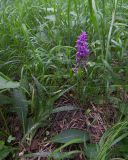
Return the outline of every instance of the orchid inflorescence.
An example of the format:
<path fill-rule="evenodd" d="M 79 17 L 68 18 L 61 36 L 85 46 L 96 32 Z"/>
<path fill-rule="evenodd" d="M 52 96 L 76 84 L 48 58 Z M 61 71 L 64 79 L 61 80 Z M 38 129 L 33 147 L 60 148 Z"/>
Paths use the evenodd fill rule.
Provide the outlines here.
<path fill-rule="evenodd" d="M 87 56 L 88 58 L 89 52 L 87 40 L 87 36 L 86 32 L 82 32 L 78 38 L 76 44 L 77 53 L 76 54 L 76 61 L 78 64 L 82 62 L 80 61 L 86 60 Z"/>
<path fill-rule="evenodd" d="M 79 67 L 84 67 L 85 68 L 87 61 L 88 56 L 89 54 L 89 50 L 87 40 L 87 36 L 86 32 L 82 32 L 78 38 L 76 43 L 76 47 L 75 45 L 77 51 L 76 54 L 76 65 L 74 69 L 73 67 L 73 71 L 76 73 L 77 72 Z"/>

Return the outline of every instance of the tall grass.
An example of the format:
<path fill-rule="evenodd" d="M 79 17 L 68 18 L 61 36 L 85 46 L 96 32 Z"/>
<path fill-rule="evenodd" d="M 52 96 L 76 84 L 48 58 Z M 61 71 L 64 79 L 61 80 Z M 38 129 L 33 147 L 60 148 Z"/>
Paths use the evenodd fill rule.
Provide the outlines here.
<path fill-rule="evenodd" d="M 74 97 L 78 98 L 82 103 L 93 102 L 99 104 L 110 103 L 116 106 L 124 115 L 127 103 L 126 95 L 128 91 L 128 84 L 127 86 L 128 78 L 128 4 L 127 0 L 107 0 L 109 1 L 101 0 L 64 0 L 24 0 L 20 1 L 16 0 L 1 0 L 0 3 L 0 60 L 0 72 L 14 80 L 19 81 L 23 94 L 25 94 L 28 107 L 33 116 L 33 125 L 41 126 L 45 121 L 41 119 L 43 114 L 47 119 L 53 107 L 54 102 L 59 93 L 63 94 L 67 91 L 71 90 Z M 84 70 L 80 68 L 77 75 L 72 70 L 76 63 L 75 60 L 75 55 L 76 51 L 75 46 L 77 37 L 82 31 L 86 31 L 88 35 L 88 39 L 90 54 L 86 69 Z M 2 94 L 7 94 L 8 93 L 2 90 Z M 24 128 L 24 136 L 26 133 L 26 128 Z M 8 91 L 12 93 L 12 89 Z M 39 110 L 37 112 L 37 105 Z M 41 96 L 40 93 L 40 88 L 41 90 Z M 47 111 L 47 106 L 49 106 Z M 28 114 L 28 110 L 27 113 L 26 118 Z"/>
<path fill-rule="evenodd" d="M 103 2 L 94 0 L 88 1 L 72 1 L 68 0 L 64 2 L 62 1 L 43 1 L 39 0 L 33 1 L 28 0 L 26 1 L 23 0 L 20 2 L 16 0 L 14 1 L 1 1 L 1 9 L 0 14 L 1 18 L 0 27 L 1 28 L 0 35 L 1 38 L 0 43 L 0 51 L 1 61 L 0 67 L 1 71 L 15 80 L 20 80 L 25 73 L 30 81 L 33 74 L 42 84 L 45 88 L 51 92 L 55 92 L 61 88 L 67 88 L 72 86 L 75 84 L 74 92 L 78 95 L 82 96 L 81 99 L 96 100 L 107 95 L 109 96 L 112 92 L 120 87 L 127 88 L 127 44 L 127 37 L 128 33 L 127 28 L 127 2 L 122 0 L 104 1 Z M 73 75 L 72 68 L 75 63 L 75 48 L 74 48 L 77 36 L 82 30 L 86 30 L 88 34 L 89 47 L 91 52 L 87 72 L 83 76 L 83 73 L 79 75 L 81 86 Z M 122 74 L 124 79 L 122 82 Z M 95 97 L 90 96 L 95 94 Z"/>

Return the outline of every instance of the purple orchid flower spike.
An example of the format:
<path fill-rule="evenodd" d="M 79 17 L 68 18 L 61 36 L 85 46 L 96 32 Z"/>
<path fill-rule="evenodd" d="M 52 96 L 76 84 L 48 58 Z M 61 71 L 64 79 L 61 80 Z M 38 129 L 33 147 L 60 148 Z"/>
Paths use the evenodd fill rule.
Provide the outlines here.
<path fill-rule="evenodd" d="M 78 38 L 76 44 L 77 53 L 76 54 L 76 62 L 79 66 L 81 64 L 82 65 L 86 63 L 87 58 L 89 54 L 89 50 L 87 40 L 87 36 L 86 32 L 82 32 Z"/>

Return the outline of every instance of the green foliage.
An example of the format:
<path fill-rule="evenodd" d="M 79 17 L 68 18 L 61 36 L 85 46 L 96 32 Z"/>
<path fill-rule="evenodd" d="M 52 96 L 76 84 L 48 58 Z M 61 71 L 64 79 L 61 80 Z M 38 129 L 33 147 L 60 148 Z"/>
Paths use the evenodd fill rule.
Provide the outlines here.
<path fill-rule="evenodd" d="M 94 160 L 95 159 L 98 152 L 98 146 L 99 148 L 98 144 L 87 144 L 85 148 L 85 153 L 86 157 L 90 160 Z"/>
<path fill-rule="evenodd" d="M 97 160 L 104 160 L 112 158 L 117 158 L 115 157 L 122 158 L 120 157 L 127 158 L 128 152 L 128 150 L 126 150 L 126 144 L 128 139 L 128 135 L 127 131 L 128 129 L 128 125 L 127 118 L 125 121 L 121 122 L 120 122 L 116 124 L 111 128 L 108 130 L 107 131 L 102 137 L 99 143 L 99 148 L 98 153 L 96 157 Z M 122 154 L 123 153 L 125 154 Z"/>
<path fill-rule="evenodd" d="M 5 95 L 1 94 L 0 95 L 0 105 L 8 104 L 12 103 L 12 99 Z"/>
<path fill-rule="evenodd" d="M 48 158 L 50 160 L 54 158 L 56 160 L 63 160 L 65 158 L 72 158 L 77 154 L 82 152 L 75 150 L 74 151 L 66 152 L 61 152 L 63 153 L 60 152 L 52 154 L 51 152 L 40 152 L 27 154 L 23 157 L 28 158 L 29 157 L 30 158 L 31 157 L 38 158 L 36 157 L 41 158 Z"/>
<path fill-rule="evenodd" d="M 79 139 L 80 140 L 76 142 L 79 143 L 83 143 L 89 140 L 89 135 L 84 131 L 79 130 L 75 129 L 67 129 L 69 130 L 64 130 L 63 132 L 58 135 L 57 135 L 51 139 L 52 142 L 57 143 L 66 143 L 75 139 Z"/>
<path fill-rule="evenodd" d="M 76 106 L 62 106 L 59 108 L 53 108 L 55 101 L 61 96 L 70 90 L 74 97 L 78 99 L 84 104 L 90 102 L 97 104 L 109 103 L 118 109 L 120 114 L 119 119 L 127 117 L 128 111 L 127 107 L 128 81 L 128 4 L 127 0 L 96 0 L 64 0 L 24 0 L 20 1 L 16 0 L 11 1 L 7 0 L 0 1 L 0 29 L 0 119 L 5 131 L 0 132 L 10 135 L 7 123 L 7 115 L 11 113 L 11 112 L 16 113 L 19 118 L 22 128 L 23 137 L 22 141 L 30 144 L 38 128 L 43 127 L 49 124 L 49 116 L 54 113 L 73 110 L 77 109 Z M 109 137 L 111 141 L 107 139 L 107 141 L 102 138 L 97 148 L 98 153 L 97 160 L 104 160 L 108 158 L 113 158 L 120 153 L 120 157 L 128 158 L 126 149 L 127 145 L 124 141 L 123 138 L 127 140 L 127 124 L 121 122 L 109 130 L 103 137 Z M 79 68 L 78 73 L 74 73 L 72 69 L 76 65 L 75 58 L 75 45 L 77 37 L 81 31 L 86 31 L 88 35 L 88 39 L 90 54 L 87 64 L 85 68 Z M 87 145 L 85 149 L 86 156 L 93 160 L 92 153 L 95 147 L 94 145 Z M 75 150 L 64 154 L 69 156 L 75 153 Z M 116 145 L 117 153 L 115 153 L 112 148 Z M 111 148 L 114 154 L 116 155 L 112 156 Z M 61 154 L 59 149 L 56 153 Z M 78 137 L 82 134 L 78 133 Z M 120 141 L 113 145 L 116 141 Z M 71 144 L 66 143 L 67 146 Z M 65 159 L 63 157 L 59 159 Z"/>
<path fill-rule="evenodd" d="M 64 145 L 54 151 L 53 154 L 59 151 L 63 148 L 69 145 L 71 145 L 75 143 L 84 143 L 85 148 L 84 149 L 84 153 L 86 157 L 90 160 L 94 160 L 92 159 L 98 160 L 102 160 L 113 159 L 118 157 L 118 159 L 121 158 L 127 159 L 128 153 L 127 147 L 128 135 L 127 131 L 128 129 L 128 124 L 127 120 L 123 120 L 125 121 L 119 122 L 105 132 L 102 137 L 99 143 L 97 144 L 89 144 L 85 142 L 89 140 L 88 136 L 86 138 L 84 141 L 85 135 L 84 131 L 74 130 L 71 129 L 71 130 L 64 131 L 58 135 L 57 135 L 54 137 L 53 137 L 52 141 L 56 143 L 65 143 Z M 81 137 L 83 139 L 80 141 Z"/>
<path fill-rule="evenodd" d="M 14 151 L 14 148 L 10 147 L 11 146 L 6 146 L 4 142 L 5 141 L 0 141 L 0 160 L 4 160 L 9 154 L 10 153 Z"/>
<path fill-rule="evenodd" d="M 17 88 L 19 87 L 19 83 L 17 82 L 13 82 L 10 80 L 5 79 L 5 78 L 0 76 L 0 89 L 4 89 Z"/>
<path fill-rule="evenodd" d="M 17 114 L 19 118 L 19 120 L 20 120 L 23 127 L 23 131 L 24 135 L 26 131 L 25 127 L 26 129 L 27 123 L 27 119 L 28 109 L 28 105 L 25 95 L 22 93 L 23 92 L 17 89 L 14 89 L 12 94 L 13 102 L 14 107 L 15 111 Z"/>

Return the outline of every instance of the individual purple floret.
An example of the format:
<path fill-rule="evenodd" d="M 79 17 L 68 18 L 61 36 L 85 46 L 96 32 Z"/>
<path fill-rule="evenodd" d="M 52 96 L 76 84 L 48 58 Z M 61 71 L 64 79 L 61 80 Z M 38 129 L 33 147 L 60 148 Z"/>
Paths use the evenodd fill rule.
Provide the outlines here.
<path fill-rule="evenodd" d="M 89 53 L 88 45 L 87 40 L 87 36 L 86 32 L 82 32 L 80 36 L 78 38 L 76 44 L 77 53 L 76 54 L 76 60 L 77 64 L 83 63 L 84 60 L 85 62 L 87 58 Z"/>

